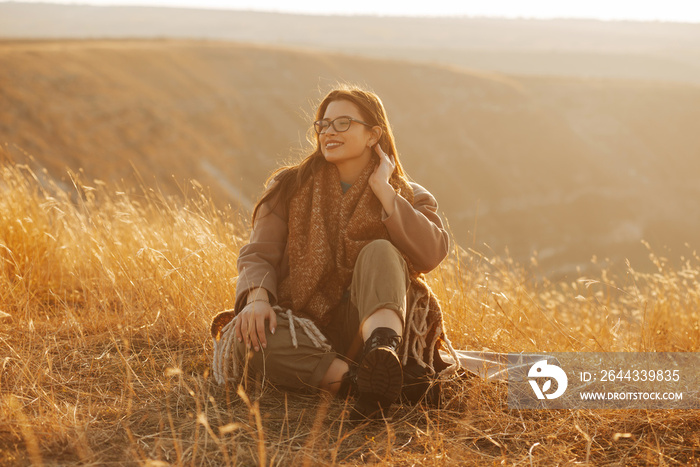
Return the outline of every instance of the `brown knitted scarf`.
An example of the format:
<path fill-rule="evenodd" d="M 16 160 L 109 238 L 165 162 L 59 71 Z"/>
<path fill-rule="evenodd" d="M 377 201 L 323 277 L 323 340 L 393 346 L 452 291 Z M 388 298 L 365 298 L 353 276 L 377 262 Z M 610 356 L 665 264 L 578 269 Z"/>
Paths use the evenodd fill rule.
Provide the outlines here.
<path fill-rule="evenodd" d="M 347 191 L 343 193 L 337 168 L 332 162 L 323 164 L 322 169 L 303 184 L 292 197 L 289 204 L 288 245 L 290 272 L 277 289 L 280 306 L 290 308 L 296 313 L 310 318 L 322 327 L 328 324 L 330 318 L 329 314 L 339 303 L 343 294 L 350 284 L 356 260 L 362 248 L 373 240 L 390 238 L 381 218 L 383 208 L 367 182 L 377 163 L 374 158 L 365 168 L 358 179 Z M 395 175 L 390 182 L 396 191 L 412 202 L 413 192 L 409 184 Z"/>

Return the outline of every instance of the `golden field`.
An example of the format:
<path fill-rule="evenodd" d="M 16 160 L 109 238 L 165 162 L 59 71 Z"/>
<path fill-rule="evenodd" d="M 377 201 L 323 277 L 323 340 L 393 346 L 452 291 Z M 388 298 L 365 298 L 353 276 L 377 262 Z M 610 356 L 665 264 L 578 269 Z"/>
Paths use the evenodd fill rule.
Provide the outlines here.
<path fill-rule="evenodd" d="M 590 61 L 598 71 L 590 76 L 544 76 L 542 70 L 560 70 L 573 60 L 579 75 L 589 50 L 577 54 L 533 49 L 445 50 L 443 59 L 434 55 L 439 43 L 410 56 L 387 43 L 371 52 L 376 58 L 310 49 L 201 40 L 0 40 L 0 465 L 328 465 L 700 465 L 700 416 L 693 410 L 509 410 L 505 385 L 468 377 L 445 382 L 440 408 L 398 406 L 391 423 L 352 425 L 345 420 L 344 402 L 316 395 L 289 394 L 252 383 L 245 388 L 216 386 L 210 373 L 212 350 L 209 319 L 233 305 L 238 251 L 248 238 L 250 210 L 271 170 L 306 153 L 306 134 L 316 100 L 338 80 L 369 86 L 384 99 L 407 173 L 434 193 L 453 236 L 451 256 L 428 278 L 443 307 L 449 337 L 456 348 L 500 352 L 697 352 L 700 345 L 700 256 L 696 251 L 700 220 L 700 131 L 700 94 L 691 46 L 679 60 L 615 49 L 615 54 Z M 479 62 L 499 59 L 514 75 L 469 68 Z M 369 45 L 334 44 L 349 53 L 370 54 Z M 516 62 L 534 55 L 547 62 L 528 70 Z M 683 27 L 682 40 L 693 39 L 694 30 Z"/>
<path fill-rule="evenodd" d="M 186 196 L 170 197 L 147 187 L 125 188 L 71 174 L 71 188 L 58 187 L 44 172 L 35 173 L 25 165 L 4 164 L 0 181 L 0 396 L 0 463 L 11 465 L 323 465 L 328 464 L 455 465 L 696 465 L 700 460 L 700 417 L 695 411 L 605 410 L 510 410 L 505 385 L 469 378 L 445 382 L 440 409 L 399 406 L 391 423 L 353 425 L 344 420 L 344 403 L 321 396 L 286 394 L 268 386 L 218 387 L 210 374 L 211 345 L 208 324 L 214 314 L 233 305 L 237 252 L 246 237 L 245 220 L 230 210 L 218 210 L 195 182 Z M 656 272 L 648 274 L 629 269 L 625 275 L 611 278 L 605 269 L 597 276 L 559 282 L 539 281 L 509 258 L 487 257 L 455 245 L 449 259 L 428 277 L 443 306 L 449 336 L 456 348 L 505 352 L 536 351 L 699 351 L 700 259 L 695 252 L 677 270 L 650 253 Z"/>

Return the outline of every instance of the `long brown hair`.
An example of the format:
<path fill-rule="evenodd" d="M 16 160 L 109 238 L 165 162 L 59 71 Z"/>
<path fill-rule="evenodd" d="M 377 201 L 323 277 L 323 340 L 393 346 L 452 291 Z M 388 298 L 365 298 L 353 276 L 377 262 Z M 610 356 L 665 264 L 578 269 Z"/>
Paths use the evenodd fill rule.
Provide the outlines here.
<path fill-rule="evenodd" d="M 396 167 L 392 176 L 397 176 L 408 181 L 401 164 L 384 106 L 381 100 L 374 92 L 350 85 L 341 85 L 331 91 L 323 98 L 316 111 L 315 120 L 322 119 L 329 104 L 334 101 L 341 100 L 346 100 L 356 105 L 364 121 L 372 126 L 379 126 L 382 131 L 378 144 L 389 156 L 393 156 L 396 163 Z M 268 188 L 256 204 L 253 211 L 253 226 L 261 206 L 272 199 L 274 203 L 271 209 L 282 199 L 287 204 L 300 185 L 317 171 L 325 161 L 320 145 L 319 137 L 311 127 L 307 139 L 315 144 L 315 150 L 298 164 L 279 168 L 273 172 L 266 182 Z"/>

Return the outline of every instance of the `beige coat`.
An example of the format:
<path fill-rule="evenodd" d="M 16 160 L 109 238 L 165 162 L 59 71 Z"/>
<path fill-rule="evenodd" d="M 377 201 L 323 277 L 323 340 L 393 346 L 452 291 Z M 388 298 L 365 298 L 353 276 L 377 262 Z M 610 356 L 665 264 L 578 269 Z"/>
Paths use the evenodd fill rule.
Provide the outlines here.
<path fill-rule="evenodd" d="M 256 287 L 264 287 L 268 292 L 272 305 L 277 304 L 277 286 L 289 274 L 289 261 L 287 249 L 288 221 L 283 205 L 280 201 L 271 212 L 267 203 L 261 207 L 248 244 L 240 249 L 237 266 L 239 273 L 237 284 L 235 310 L 240 311 L 246 303 L 248 291 Z M 416 271 L 424 273 L 433 270 L 447 255 L 449 248 L 449 237 L 437 212 L 438 204 L 434 197 L 422 186 L 411 182 L 414 193 L 414 204 L 412 205 L 404 198 L 398 195 L 394 199 L 394 213 L 390 216 L 383 210 L 382 220 L 387 229 L 391 242 L 410 259 Z"/>

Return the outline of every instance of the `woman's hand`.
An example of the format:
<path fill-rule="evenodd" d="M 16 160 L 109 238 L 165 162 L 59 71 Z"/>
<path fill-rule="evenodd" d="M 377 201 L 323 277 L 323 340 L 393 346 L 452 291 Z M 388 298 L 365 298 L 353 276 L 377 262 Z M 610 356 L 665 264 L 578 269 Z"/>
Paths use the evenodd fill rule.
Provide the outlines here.
<path fill-rule="evenodd" d="M 245 341 L 246 346 L 249 350 L 252 347 L 255 351 L 259 351 L 261 345 L 264 350 L 267 346 L 265 330 L 265 321 L 269 319 L 270 322 L 269 327 L 271 333 L 274 334 L 277 325 L 276 314 L 272 307 L 268 302 L 260 300 L 256 300 L 247 304 L 238 314 L 235 318 L 236 321 L 234 327 L 235 335 L 239 342 Z"/>
<path fill-rule="evenodd" d="M 379 144 L 375 144 L 374 148 L 380 159 L 380 163 L 370 177 L 369 182 L 374 191 L 374 186 L 378 186 L 384 183 L 388 183 L 388 182 L 396 167 L 396 165 L 393 156 L 389 155 L 383 151 Z"/>
<path fill-rule="evenodd" d="M 393 187 L 389 184 L 389 180 L 396 167 L 396 163 L 393 156 L 389 155 L 383 151 L 378 143 L 374 148 L 379 157 L 380 163 L 369 178 L 369 185 L 381 203 L 384 209 L 389 216 L 393 213 L 395 196 L 397 195 Z"/>

